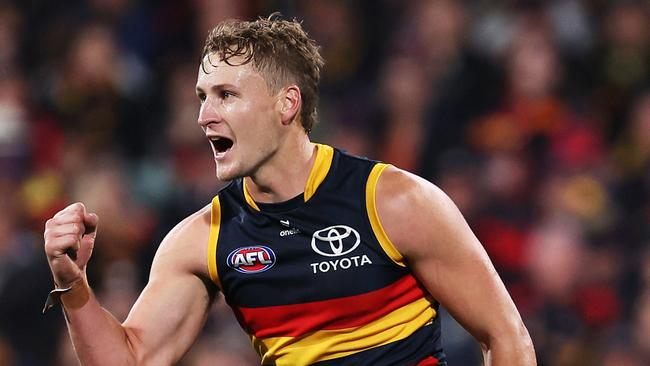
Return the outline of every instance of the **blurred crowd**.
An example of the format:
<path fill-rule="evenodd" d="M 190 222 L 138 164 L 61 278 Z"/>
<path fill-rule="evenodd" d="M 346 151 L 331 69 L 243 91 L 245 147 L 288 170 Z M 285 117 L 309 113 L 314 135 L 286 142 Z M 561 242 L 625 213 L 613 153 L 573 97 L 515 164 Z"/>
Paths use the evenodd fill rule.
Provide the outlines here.
<path fill-rule="evenodd" d="M 279 10 L 286 18 L 296 17 L 321 45 L 326 62 L 322 83 L 318 125 L 311 138 L 412 171 L 434 182 L 452 197 L 487 250 L 520 311 L 534 341 L 540 365 L 601 365 L 638 366 L 650 364 L 650 2 L 629 0 L 472 0 L 316 0 L 184 1 L 162 0 L 5 0 L 0 2 L 0 327 L 0 366 L 63 366 L 76 364 L 60 311 L 39 313 L 53 282 L 42 249 L 42 232 L 46 218 L 73 201 L 82 201 L 100 217 L 99 234 L 89 268 L 89 279 L 102 304 L 123 321 L 145 282 L 158 243 L 172 226 L 209 202 L 223 184 L 216 181 L 210 147 L 197 124 L 198 103 L 193 91 L 202 45 L 208 30 L 225 18 L 251 19 Z M 199 339 L 180 365 L 188 366 L 259 364 L 247 339 L 220 298 Z M 478 344 L 443 312 L 443 341 L 452 365 L 481 365 Z"/>

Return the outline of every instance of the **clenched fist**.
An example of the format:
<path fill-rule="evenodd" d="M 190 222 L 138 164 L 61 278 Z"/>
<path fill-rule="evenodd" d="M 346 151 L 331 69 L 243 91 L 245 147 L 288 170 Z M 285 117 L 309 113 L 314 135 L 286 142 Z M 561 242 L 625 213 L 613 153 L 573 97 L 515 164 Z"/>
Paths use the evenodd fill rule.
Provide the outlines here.
<path fill-rule="evenodd" d="M 92 253 L 97 230 L 98 216 L 93 213 L 88 213 L 83 203 L 74 203 L 60 211 L 52 218 L 46 222 L 44 234 L 45 243 L 44 248 L 56 285 L 61 288 L 68 287 L 75 282 L 85 277 L 86 265 Z"/>

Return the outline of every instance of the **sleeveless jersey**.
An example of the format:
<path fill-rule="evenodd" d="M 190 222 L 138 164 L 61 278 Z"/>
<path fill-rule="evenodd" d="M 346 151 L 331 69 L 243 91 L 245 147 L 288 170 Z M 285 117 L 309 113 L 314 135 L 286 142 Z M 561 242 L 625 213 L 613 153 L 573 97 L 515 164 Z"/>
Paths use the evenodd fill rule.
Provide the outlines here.
<path fill-rule="evenodd" d="M 254 347 L 261 357 L 263 365 L 356 365 L 446 365 L 440 341 L 440 327 L 436 303 L 414 277 L 401 256 L 387 237 L 378 219 L 375 204 L 375 189 L 378 178 L 387 165 L 352 156 L 326 145 L 317 145 L 316 159 L 303 194 L 283 203 L 265 204 L 255 202 L 248 193 L 244 179 L 234 180 L 214 198 L 212 204 L 212 218 L 208 249 L 208 267 L 211 278 L 220 288 L 242 327 L 250 336 Z"/>

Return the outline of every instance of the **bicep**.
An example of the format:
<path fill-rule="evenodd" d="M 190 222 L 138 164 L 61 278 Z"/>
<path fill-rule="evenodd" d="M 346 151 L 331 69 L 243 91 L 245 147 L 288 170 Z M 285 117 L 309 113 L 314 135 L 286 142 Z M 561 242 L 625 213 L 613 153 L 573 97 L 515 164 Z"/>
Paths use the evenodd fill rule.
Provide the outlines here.
<path fill-rule="evenodd" d="M 437 237 L 429 242 L 418 245 L 406 255 L 408 261 L 415 274 L 432 295 L 447 309 L 452 316 L 480 341 L 487 342 L 492 334 L 498 333 L 500 329 L 512 323 L 510 319 L 516 310 L 503 284 L 486 253 L 463 220 L 463 223 L 447 223 L 447 228 L 438 226 L 438 232 L 429 234 Z M 432 243 L 435 241 L 443 241 L 440 243 Z"/>
<path fill-rule="evenodd" d="M 161 244 L 153 261 L 149 282 L 134 305 L 123 325 L 126 330 L 131 347 L 140 364 L 172 364 L 178 361 L 191 346 L 204 324 L 211 305 L 217 292 L 216 287 L 209 279 L 207 271 L 207 257 L 208 217 L 199 213 L 180 224 L 168 234 Z"/>
<path fill-rule="evenodd" d="M 168 271 L 157 273 L 153 269 L 151 279 L 136 302 L 124 324 L 138 359 L 152 361 L 153 364 L 172 364 L 180 359 L 189 348 L 203 326 L 212 301 L 212 296 L 206 284 L 200 277 L 188 272 L 175 273 Z"/>
<path fill-rule="evenodd" d="M 518 323 L 519 315 L 503 284 L 484 249 L 469 227 L 462 215 L 450 199 L 436 187 L 420 178 L 401 173 L 396 179 L 388 180 L 383 189 L 379 186 L 381 197 L 392 197 L 382 205 L 378 205 L 380 217 L 387 233 L 398 251 L 404 255 L 409 266 L 431 295 L 438 301 L 469 331 L 480 341 L 488 343 L 490 336 Z"/>

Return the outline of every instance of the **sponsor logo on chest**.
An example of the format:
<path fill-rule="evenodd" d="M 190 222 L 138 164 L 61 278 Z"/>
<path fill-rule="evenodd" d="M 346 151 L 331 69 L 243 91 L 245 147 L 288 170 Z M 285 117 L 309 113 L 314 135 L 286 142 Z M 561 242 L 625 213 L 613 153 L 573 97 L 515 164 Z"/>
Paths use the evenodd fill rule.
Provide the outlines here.
<path fill-rule="evenodd" d="M 288 228 L 280 231 L 279 235 L 282 237 L 288 236 L 300 233 L 301 231 L 297 228 L 291 227 L 290 222 L 288 219 L 286 220 L 280 220 L 281 225 Z"/>
<path fill-rule="evenodd" d="M 311 244 L 312 249 L 319 255 L 330 258 L 319 262 L 310 263 L 311 270 L 314 274 L 342 270 L 346 270 L 372 264 L 372 262 L 366 254 L 351 255 L 359 246 L 361 242 L 360 234 L 354 228 L 344 225 L 335 225 L 317 231 L 312 235 Z"/>
<path fill-rule="evenodd" d="M 311 249 L 317 254 L 323 257 L 321 261 L 317 261 L 309 264 L 310 271 L 315 274 L 347 270 L 374 264 L 367 254 L 359 253 L 359 247 L 361 243 L 361 238 L 359 232 L 350 226 L 342 225 L 335 225 L 314 232 L 310 241 Z M 261 245 L 240 247 L 230 252 L 226 259 L 227 265 L 242 274 L 253 274 L 267 271 L 275 265 L 277 258 L 273 250 L 267 246 Z M 279 236 L 286 236 L 300 233 L 300 229 L 290 228 L 281 232 Z"/>

